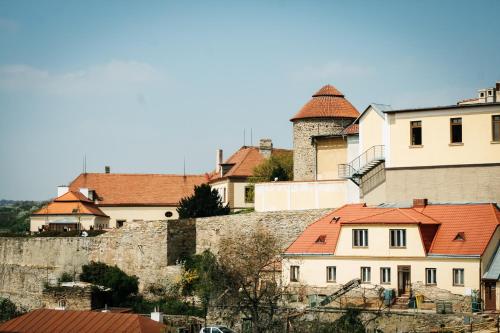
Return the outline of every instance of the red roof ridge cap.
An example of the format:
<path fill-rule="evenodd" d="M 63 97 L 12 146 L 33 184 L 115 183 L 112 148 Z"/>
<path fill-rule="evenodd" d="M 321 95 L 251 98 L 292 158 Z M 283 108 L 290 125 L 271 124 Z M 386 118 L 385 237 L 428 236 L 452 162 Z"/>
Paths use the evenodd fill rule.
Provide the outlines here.
<path fill-rule="evenodd" d="M 421 214 L 432 220 L 437 224 L 441 225 L 443 223 L 424 213 L 425 206 L 424 209 L 421 211 L 420 212 L 415 209 L 416 208 L 410 208 L 412 209 L 419 213 L 420 214 Z"/>
<path fill-rule="evenodd" d="M 497 230 L 500 226 L 500 225 L 497 225 L 495 228 L 495 229 L 491 234 L 488 241 L 481 254 L 481 256 L 482 256 L 488 247 L 488 246 L 490 243 Z M 498 222 L 498 219 L 497 220 Z"/>
<path fill-rule="evenodd" d="M 407 217 L 416 222 L 420 224 L 421 222 L 405 212 L 404 213 L 404 209 L 398 208 L 395 209 Z M 414 211 L 417 212 L 418 214 L 418 211 Z M 410 209 L 412 209 L 411 207 Z"/>
<path fill-rule="evenodd" d="M 498 225 L 499 223 L 500 225 L 500 219 L 498 218 L 497 211 L 498 210 L 500 211 L 498 208 L 499 207 L 495 204 L 491 203 L 488 205 L 490 205 L 493 211 L 494 218 L 496 219 Z"/>

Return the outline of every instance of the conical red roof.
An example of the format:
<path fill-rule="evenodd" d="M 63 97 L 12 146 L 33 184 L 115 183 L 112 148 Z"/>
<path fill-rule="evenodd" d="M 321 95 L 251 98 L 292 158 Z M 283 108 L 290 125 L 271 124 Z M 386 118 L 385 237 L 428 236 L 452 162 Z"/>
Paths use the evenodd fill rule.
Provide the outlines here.
<path fill-rule="evenodd" d="M 313 118 L 356 118 L 360 115 L 356 109 L 344 96 L 341 92 L 331 85 L 325 85 L 311 97 L 314 97 L 306 104 L 302 108 L 290 121 L 295 121 L 300 119 Z"/>

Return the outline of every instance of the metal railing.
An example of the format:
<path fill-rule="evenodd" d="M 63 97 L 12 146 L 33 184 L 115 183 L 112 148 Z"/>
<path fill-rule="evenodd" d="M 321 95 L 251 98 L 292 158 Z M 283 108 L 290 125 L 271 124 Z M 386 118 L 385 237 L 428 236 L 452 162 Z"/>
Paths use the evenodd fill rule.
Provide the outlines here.
<path fill-rule="evenodd" d="M 385 160 L 385 145 L 376 145 L 371 147 L 348 164 L 339 164 L 338 169 L 339 177 L 344 178 L 351 178 L 361 174 L 364 168 L 368 166 L 373 162 Z"/>

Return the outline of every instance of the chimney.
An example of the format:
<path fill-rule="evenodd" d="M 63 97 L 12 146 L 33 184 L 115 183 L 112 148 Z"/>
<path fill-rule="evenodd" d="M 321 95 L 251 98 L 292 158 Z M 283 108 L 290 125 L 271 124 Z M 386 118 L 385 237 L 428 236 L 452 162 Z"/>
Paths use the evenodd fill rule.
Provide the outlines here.
<path fill-rule="evenodd" d="M 57 197 L 59 197 L 67 193 L 68 191 L 69 193 L 69 187 L 66 185 L 61 185 L 57 187 Z"/>
<path fill-rule="evenodd" d="M 223 150 L 221 149 L 217 149 L 216 152 L 216 167 L 215 171 L 218 173 L 220 173 L 220 170 L 221 166 L 220 166 L 223 162 Z"/>
<path fill-rule="evenodd" d="M 496 82 L 496 88 L 495 86 L 496 94 L 496 102 L 500 102 L 500 82 Z"/>
<path fill-rule="evenodd" d="M 271 155 L 273 147 L 272 140 L 270 139 L 260 139 L 260 141 L 259 150 L 262 156 L 266 158 L 269 158 Z"/>
<path fill-rule="evenodd" d="M 110 166 L 105 166 L 105 173 L 108 174 L 110 173 Z"/>
<path fill-rule="evenodd" d="M 159 309 L 155 307 L 153 312 L 151 314 L 151 319 L 157 322 L 162 323 L 163 323 L 163 313 L 158 310 Z"/>
<path fill-rule="evenodd" d="M 413 208 L 422 208 L 426 207 L 428 203 L 428 199 L 423 198 L 421 199 L 413 199 Z"/>

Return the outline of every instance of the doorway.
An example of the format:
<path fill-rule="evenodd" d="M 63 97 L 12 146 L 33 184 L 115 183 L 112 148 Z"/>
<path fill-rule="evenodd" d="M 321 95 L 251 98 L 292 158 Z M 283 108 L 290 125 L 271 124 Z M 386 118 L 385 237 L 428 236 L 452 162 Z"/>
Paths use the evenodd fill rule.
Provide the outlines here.
<path fill-rule="evenodd" d="M 496 281 L 486 281 L 484 282 L 485 286 L 485 301 L 484 306 L 485 304 L 485 310 L 496 310 Z"/>
<path fill-rule="evenodd" d="M 411 287 L 411 266 L 398 266 L 398 296 L 407 295 L 409 295 Z"/>

